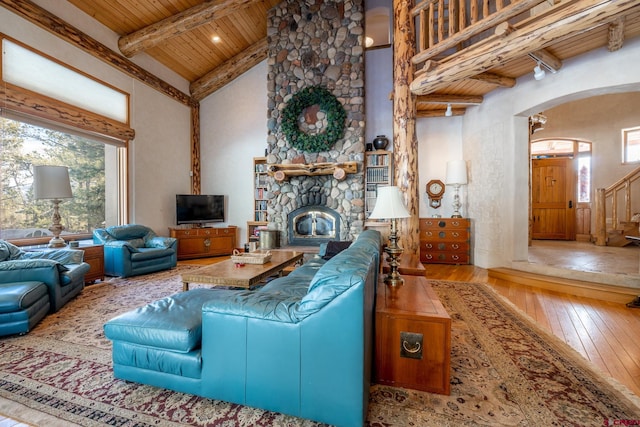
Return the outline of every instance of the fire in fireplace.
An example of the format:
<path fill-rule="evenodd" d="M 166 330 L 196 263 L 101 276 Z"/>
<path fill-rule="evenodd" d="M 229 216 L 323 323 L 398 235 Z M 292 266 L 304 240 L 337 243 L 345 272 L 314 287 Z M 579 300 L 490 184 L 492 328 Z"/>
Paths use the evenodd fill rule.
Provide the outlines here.
<path fill-rule="evenodd" d="M 324 206 L 304 206 L 292 212 L 288 215 L 288 236 L 290 245 L 315 245 L 332 240 L 339 240 L 338 235 L 340 228 L 340 215 L 335 211 Z"/>

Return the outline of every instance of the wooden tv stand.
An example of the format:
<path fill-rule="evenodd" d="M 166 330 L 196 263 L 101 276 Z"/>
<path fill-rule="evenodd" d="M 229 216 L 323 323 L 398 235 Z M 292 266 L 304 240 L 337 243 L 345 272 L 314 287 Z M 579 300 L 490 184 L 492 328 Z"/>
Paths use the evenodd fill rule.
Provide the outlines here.
<path fill-rule="evenodd" d="M 178 260 L 227 255 L 231 255 L 236 247 L 237 226 L 229 226 L 227 227 L 205 228 L 169 228 L 170 236 L 178 239 L 178 252 L 177 256 Z"/>

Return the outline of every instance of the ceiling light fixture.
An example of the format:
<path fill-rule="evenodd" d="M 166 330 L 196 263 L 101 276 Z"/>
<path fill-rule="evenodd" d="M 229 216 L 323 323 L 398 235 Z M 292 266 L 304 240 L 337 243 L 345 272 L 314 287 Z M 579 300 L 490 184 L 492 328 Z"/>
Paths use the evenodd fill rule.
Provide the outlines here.
<path fill-rule="evenodd" d="M 534 76 L 535 80 L 541 80 L 545 77 L 546 73 L 544 69 L 542 69 L 542 65 L 541 62 L 538 62 L 536 66 L 534 68 Z"/>
<path fill-rule="evenodd" d="M 211 37 L 212 42 L 217 43 L 218 43 L 222 40 L 221 39 L 218 35 L 215 35 Z"/>
<path fill-rule="evenodd" d="M 452 109 L 451 104 L 447 104 L 447 108 L 445 112 L 445 116 L 447 117 L 451 117 L 452 115 Z"/>

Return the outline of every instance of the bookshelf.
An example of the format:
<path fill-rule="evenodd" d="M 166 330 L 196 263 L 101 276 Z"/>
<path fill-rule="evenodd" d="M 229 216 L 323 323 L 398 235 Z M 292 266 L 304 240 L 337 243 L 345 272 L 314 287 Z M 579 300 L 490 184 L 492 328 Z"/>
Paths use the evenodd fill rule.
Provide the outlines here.
<path fill-rule="evenodd" d="M 266 157 L 254 157 L 253 160 L 254 198 L 254 209 L 253 220 L 247 222 L 247 243 L 259 242 L 259 227 L 267 226 L 267 199 L 266 195 L 267 189 L 267 181 L 268 177 L 267 170 L 267 164 Z"/>
<path fill-rule="evenodd" d="M 375 207 L 377 196 L 378 187 L 393 185 L 392 152 L 384 150 L 377 150 L 365 152 L 365 212 L 367 219 Z"/>

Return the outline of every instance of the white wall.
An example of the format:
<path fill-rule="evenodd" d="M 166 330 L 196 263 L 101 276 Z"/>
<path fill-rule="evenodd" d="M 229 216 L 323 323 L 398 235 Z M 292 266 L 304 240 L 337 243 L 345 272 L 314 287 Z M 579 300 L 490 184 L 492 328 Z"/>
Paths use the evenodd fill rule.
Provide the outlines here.
<path fill-rule="evenodd" d="M 21 18 L 4 8 L 0 8 L 0 27 L 5 34 L 57 59 L 70 66 L 87 73 L 130 94 L 131 104 L 131 125 L 137 136 L 130 143 L 129 157 L 130 201 L 130 222 L 138 222 L 149 226 L 160 234 L 166 235 L 168 226 L 175 225 L 175 194 L 190 192 L 190 179 L 187 173 L 190 167 L 190 109 L 183 105 L 147 86 L 53 35 Z M 39 0 L 38 4 L 112 48 L 116 49 L 118 36 L 65 1 Z M 188 93 L 188 82 L 147 57 L 143 55 L 132 60 L 179 88 Z"/>
<path fill-rule="evenodd" d="M 246 221 L 253 221 L 253 158 L 264 156 L 267 144 L 267 65 L 265 60 L 203 100 L 200 107 L 201 123 L 201 188 L 203 194 L 222 194 L 226 196 L 227 206 L 227 224 L 240 227 L 238 238 L 239 246 L 246 242 Z"/>
<path fill-rule="evenodd" d="M 567 60 L 557 74 L 548 74 L 544 80 L 536 81 L 529 75 L 521 77 L 514 88 L 495 91 L 486 96 L 482 106 L 467 110 L 462 127 L 463 152 L 470 165 L 470 182 L 468 186 L 468 212 L 474 223 L 474 264 L 486 268 L 501 266 L 510 266 L 512 262 L 527 260 L 528 224 L 528 130 L 527 117 L 532 114 L 569 101 L 609 92 L 624 92 L 640 89 L 640 77 L 636 65 L 640 60 L 640 39 L 624 43 L 623 49 L 613 53 L 602 49 L 572 60 Z"/>
<path fill-rule="evenodd" d="M 386 150 L 392 150 L 393 146 L 393 101 L 389 99 L 389 95 L 393 90 L 393 58 L 392 48 L 380 48 L 378 49 L 370 49 L 365 51 L 365 143 L 372 143 L 373 139 L 378 135 L 384 135 L 388 137 L 390 143 Z"/>

